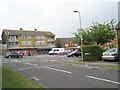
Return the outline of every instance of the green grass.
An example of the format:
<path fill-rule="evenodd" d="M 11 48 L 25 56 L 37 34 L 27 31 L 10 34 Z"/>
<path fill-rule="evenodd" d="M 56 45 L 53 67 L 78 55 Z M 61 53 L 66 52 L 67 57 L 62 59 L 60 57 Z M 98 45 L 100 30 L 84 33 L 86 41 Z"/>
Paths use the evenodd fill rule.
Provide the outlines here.
<path fill-rule="evenodd" d="M 71 64 L 85 64 L 87 63 L 81 62 L 66 62 L 64 63 Z"/>
<path fill-rule="evenodd" d="M 114 65 L 106 65 L 102 67 L 109 68 L 118 69 L 119 68 L 120 70 L 120 66 Z"/>
<path fill-rule="evenodd" d="M 35 82 L 31 80 L 17 72 L 16 72 L 10 68 L 8 67 L 3 67 L 2 70 L 2 87 L 5 88 L 43 88 L 43 87 L 39 85 Z"/>
<path fill-rule="evenodd" d="M 2 69 L 0 65 L 0 90 L 2 86 Z"/>

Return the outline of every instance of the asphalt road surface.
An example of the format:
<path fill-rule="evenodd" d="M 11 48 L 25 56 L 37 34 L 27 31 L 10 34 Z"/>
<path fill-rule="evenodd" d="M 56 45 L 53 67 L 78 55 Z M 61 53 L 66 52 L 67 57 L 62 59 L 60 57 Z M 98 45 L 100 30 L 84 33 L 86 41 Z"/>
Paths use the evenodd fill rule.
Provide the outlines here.
<path fill-rule="evenodd" d="M 51 56 L 47 55 L 40 55 L 38 56 L 26 56 L 22 58 L 11 58 L 7 59 L 3 57 L 2 60 L 2 65 L 4 66 L 8 66 L 12 68 L 16 71 L 19 72 L 25 76 L 31 79 L 33 79 L 38 83 L 48 88 L 118 88 L 118 87 L 120 84 L 120 82 L 118 82 L 118 72 L 116 71 L 112 71 L 101 69 L 92 68 L 92 67 L 83 64 L 79 65 L 74 65 L 63 63 L 64 60 L 64 62 L 75 61 L 73 60 L 79 61 L 79 58 L 69 58 L 65 56 L 59 56 L 55 55 Z"/>

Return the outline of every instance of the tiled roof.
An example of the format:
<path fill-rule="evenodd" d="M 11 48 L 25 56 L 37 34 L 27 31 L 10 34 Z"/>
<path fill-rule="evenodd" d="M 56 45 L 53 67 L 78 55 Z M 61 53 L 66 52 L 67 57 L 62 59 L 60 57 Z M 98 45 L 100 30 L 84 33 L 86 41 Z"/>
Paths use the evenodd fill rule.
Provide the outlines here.
<path fill-rule="evenodd" d="M 116 30 L 120 29 L 120 20 L 116 26 Z"/>
<path fill-rule="evenodd" d="M 10 35 L 43 35 L 52 36 L 56 36 L 54 34 L 49 31 L 37 31 L 23 30 L 12 30 L 4 29 L 4 32 Z"/>
<path fill-rule="evenodd" d="M 62 44 L 63 43 L 69 43 L 74 39 L 72 38 L 57 38 L 56 41 L 60 40 Z"/>

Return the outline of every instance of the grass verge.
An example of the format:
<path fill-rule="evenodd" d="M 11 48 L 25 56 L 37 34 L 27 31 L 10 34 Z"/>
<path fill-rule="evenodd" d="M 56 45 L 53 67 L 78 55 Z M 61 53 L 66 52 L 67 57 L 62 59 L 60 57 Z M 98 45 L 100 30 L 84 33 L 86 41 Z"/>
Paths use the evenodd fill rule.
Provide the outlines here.
<path fill-rule="evenodd" d="M 29 79 L 17 72 L 16 72 L 10 68 L 8 67 L 3 67 L 2 70 L 2 88 L 44 88 L 35 82 Z M 45 88 L 44 90 L 46 90 Z"/>
<path fill-rule="evenodd" d="M 108 68 L 119 69 L 120 69 L 120 66 L 116 65 L 106 65 L 102 67 Z"/>
<path fill-rule="evenodd" d="M 64 63 L 71 64 L 85 64 L 87 63 L 81 62 L 66 62 Z"/>

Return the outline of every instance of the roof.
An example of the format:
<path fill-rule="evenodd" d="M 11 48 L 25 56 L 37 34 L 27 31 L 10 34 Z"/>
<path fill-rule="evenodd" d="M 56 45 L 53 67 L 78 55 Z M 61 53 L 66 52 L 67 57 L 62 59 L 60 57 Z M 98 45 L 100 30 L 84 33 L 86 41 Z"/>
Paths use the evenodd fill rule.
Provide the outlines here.
<path fill-rule="evenodd" d="M 63 43 L 69 43 L 74 39 L 72 38 L 57 38 L 56 41 L 60 40 L 62 44 Z"/>
<path fill-rule="evenodd" d="M 52 36 L 56 36 L 54 34 L 49 31 L 37 31 L 23 30 L 12 30 L 4 29 L 3 32 L 7 33 L 5 34 L 14 35 L 43 35 Z"/>
<path fill-rule="evenodd" d="M 120 30 L 120 20 L 116 26 L 116 30 Z"/>

